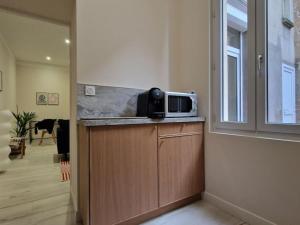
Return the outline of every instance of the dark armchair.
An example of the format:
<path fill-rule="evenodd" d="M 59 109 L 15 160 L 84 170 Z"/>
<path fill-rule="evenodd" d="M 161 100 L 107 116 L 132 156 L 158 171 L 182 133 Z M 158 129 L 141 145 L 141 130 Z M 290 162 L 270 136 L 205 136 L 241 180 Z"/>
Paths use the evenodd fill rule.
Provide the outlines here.
<path fill-rule="evenodd" d="M 62 160 L 64 161 L 68 161 L 69 159 L 70 145 L 69 130 L 70 132 L 69 124 L 69 120 L 58 120 L 58 125 L 59 125 L 57 129 L 57 144 L 58 154 L 62 156 Z"/>

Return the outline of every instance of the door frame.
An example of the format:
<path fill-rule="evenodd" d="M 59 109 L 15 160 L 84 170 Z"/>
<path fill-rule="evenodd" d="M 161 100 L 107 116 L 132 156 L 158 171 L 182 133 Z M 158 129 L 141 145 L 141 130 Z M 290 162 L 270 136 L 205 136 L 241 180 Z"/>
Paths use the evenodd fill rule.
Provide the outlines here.
<path fill-rule="evenodd" d="M 18 8 L 17 4 L 14 5 L 14 8 L 11 8 L 10 5 L 7 6 L 3 4 L 0 6 L 0 10 L 35 19 L 55 24 L 69 27 L 69 33 L 71 42 L 70 47 L 70 63 L 69 67 L 70 75 L 70 134 L 70 162 L 72 173 L 71 172 L 70 189 L 71 197 L 73 204 L 74 209 L 76 213 L 76 217 L 79 218 L 78 211 L 78 172 L 77 159 L 78 155 L 77 142 L 77 42 L 76 19 L 77 15 L 76 14 L 76 1 L 74 0 L 73 3 L 72 15 L 68 23 L 64 21 L 54 18 L 50 18 L 48 12 L 43 15 L 40 13 L 26 11 L 20 7 Z M 52 0 L 47 0 L 50 2 Z"/>

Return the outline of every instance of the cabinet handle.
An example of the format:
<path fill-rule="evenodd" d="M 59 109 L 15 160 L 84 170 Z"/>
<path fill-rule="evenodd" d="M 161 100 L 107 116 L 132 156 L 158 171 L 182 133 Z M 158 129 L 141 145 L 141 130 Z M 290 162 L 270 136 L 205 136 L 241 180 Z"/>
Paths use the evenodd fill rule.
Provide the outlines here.
<path fill-rule="evenodd" d="M 159 147 L 161 147 L 163 145 L 164 141 L 160 141 Z"/>
<path fill-rule="evenodd" d="M 187 124 L 182 124 L 180 130 L 182 132 L 186 125 Z"/>
<path fill-rule="evenodd" d="M 154 126 L 152 132 L 155 132 L 157 130 L 157 126 Z"/>

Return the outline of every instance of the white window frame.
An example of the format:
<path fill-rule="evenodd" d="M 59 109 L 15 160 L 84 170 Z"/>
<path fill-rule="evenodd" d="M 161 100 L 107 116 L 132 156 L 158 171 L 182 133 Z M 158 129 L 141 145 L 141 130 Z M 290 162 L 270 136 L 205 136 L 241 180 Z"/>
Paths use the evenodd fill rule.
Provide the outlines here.
<path fill-rule="evenodd" d="M 268 123 L 267 93 L 268 65 L 268 55 L 267 48 L 268 44 L 267 20 L 268 17 L 267 12 L 268 6 L 267 0 L 261 0 L 257 2 L 256 7 L 257 17 L 257 21 L 261 21 L 257 23 L 257 30 L 256 34 L 257 44 L 256 42 L 257 50 L 257 55 L 261 55 L 263 60 L 261 62 L 261 67 L 260 65 L 261 70 L 257 72 L 257 85 L 256 83 L 257 91 L 257 130 L 263 132 L 283 133 L 292 134 L 300 134 L 300 124 L 272 124 Z"/>
<path fill-rule="evenodd" d="M 223 93 L 222 86 L 222 76 L 224 69 L 224 63 L 226 59 L 227 55 L 227 51 L 223 51 L 227 46 L 227 41 L 226 36 L 223 32 L 223 22 L 226 18 L 225 12 L 223 9 L 223 1 L 217 0 L 212 0 L 212 7 L 213 11 L 212 13 L 213 17 L 212 22 L 212 35 L 213 39 L 212 43 L 212 68 L 211 87 L 212 117 L 211 123 L 214 129 L 227 130 L 245 130 L 251 131 L 255 130 L 255 95 L 253 95 L 253 91 L 255 88 L 255 76 L 251 75 L 255 73 L 255 55 L 252 51 L 248 51 L 249 65 L 247 73 L 248 73 L 248 90 L 246 94 L 247 98 L 247 113 L 248 117 L 246 122 L 229 122 L 223 121 L 222 103 L 222 99 L 221 94 Z M 253 20 L 255 13 L 252 15 L 248 13 L 248 27 L 247 34 L 250 35 L 255 31 L 255 19 Z M 247 43 L 248 48 L 251 49 L 255 48 L 255 40 L 248 38 Z M 251 1 L 250 5 L 253 9 L 254 4 L 254 0 L 249 0 Z"/>
<path fill-rule="evenodd" d="M 274 136 L 278 135 L 286 138 L 286 135 L 299 138 L 300 130 L 300 124 L 272 124 L 268 123 L 267 86 L 267 74 L 268 70 L 267 48 L 267 0 L 248 0 L 248 41 L 247 45 L 249 50 L 248 53 L 248 85 L 247 100 L 248 104 L 247 109 L 248 118 L 246 123 L 222 122 L 222 96 L 222 84 L 223 62 L 226 57 L 224 57 L 224 41 L 223 37 L 224 23 L 223 25 L 224 16 L 223 5 L 227 1 L 217 0 L 212 0 L 212 43 L 211 48 L 212 52 L 211 89 L 211 127 L 215 132 L 236 133 L 234 130 L 241 133 L 248 132 L 248 134 L 268 136 L 273 134 Z"/>
<path fill-rule="evenodd" d="M 238 92 L 237 99 L 237 122 L 243 121 L 243 91 L 242 93 L 243 85 L 243 80 L 242 69 L 241 56 L 242 48 L 241 50 L 228 45 L 227 48 L 227 57 L 230 56 L 236 59 L 237 63 L 236 72 L 237 70 L 237 94 Z M 228 121 L 228 92 L 227 95 L 224 95 L 224 91 L 222 94 L 223 100 L 222 106 L 223 104 L 222 111 L 223 109 L 222 116 L 223 117 L 222 121 Z M 224 82 L 227 87 L 228 86 L 227 82 L 224 81 L 228 81 L 228 72 L 224 72 L 223 86 Z"/>

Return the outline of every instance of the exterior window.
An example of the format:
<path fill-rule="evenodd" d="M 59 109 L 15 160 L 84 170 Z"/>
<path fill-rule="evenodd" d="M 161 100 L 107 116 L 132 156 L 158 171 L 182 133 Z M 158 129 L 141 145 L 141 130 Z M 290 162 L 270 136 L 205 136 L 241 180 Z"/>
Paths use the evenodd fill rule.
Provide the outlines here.
<path fill-rule="evenodd" d="M 292 0 L 282 0 L 283 2 L 282 10 L 283 18 L 283 19 L 287 19 L 288 20 L 293 21 L 293 5 Z"/>
<path fill-rule="evenodd" d="M 276 12 L 276 7 L 278 8 L 276 1 L 268 0 L 265 7 L 266 11 L 266 22 L 267 28 L 263 28 L 267 37 L 266 49 L 262 51 L 267 52 L 266 66 L 266 70 L 264 74 L 266 77 L 267 91 L 266 102 L 265 102 L 267 109 L 267 116 L 266 120 L 268 124 L 300 124 L 300 84 L 298 84 L 300 79 L 300 73 L 297 63 L 300 57 L 300 37 L 299 32 L 295 32 L 295 29 L 300 29 L 300 20 L 294 22 L 299 26 L 291 29 L 287 29 L 283 26 L 278 26 L 280 23 L 280 19 Z M 284 4 L 283 8 L 286 15 L 289 15 L 289 19 L 292 19 L 293 5 L 291 0 L 284 0 Z"/>
<path fill-rule="evenodd" d="M 241 114 L 242 109 L 241 92 L 241 62 L 240 49 L 235 48 L 233 47 L 227 46 L 227 73 L 224 73 L 223 82 L 223 121 L 228 121 L 237 122 L 242 121 Z"/>
<path fill-rule="evenodd" d="M 279 120 L 280 123 L 289 124 L 293 124 L 297 122 L 296 115 L 296 95 L 295 72 L 295 68 L 284 64 L 282 66 L 282 108 L 281 113 L 282 111 L 282 117 L 280 121 Z"/>
<path fill-rule="evenodd" d="M 243 1 L 225 0 L 223 6 L 223 51 L 224 57 L 223 61 L 222 86 L 222 122 L 240 122 L 242 123 L 247 121 L 247 114 L 243 114 L 247 109 L 247 100 L 245 99 L 246 95 L 247 86 L 245 85 L 247 73 L 245 64 L 247 56 L 246 54 L 247 44 L 245 41 L 247 34 L 248 21 L 247 10 L 247 3 Z"/>
<path fill-rule="evenodd" d="M 212 59 L 213 64 L 212 81 L 212 122 L 215 129 L 225 129 L 230 130 L 234 129 L 258 132 L 274 132 L 300 134 L 300 15 L 300 4 L 295 0 L 220 0 L 213 0 L 213 35 L 214 41 Z M 288 19 L 291 23 L 283 23 L 283 18 Z"/>

